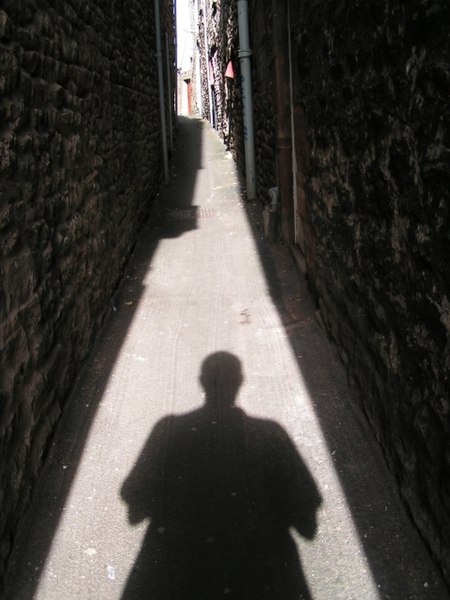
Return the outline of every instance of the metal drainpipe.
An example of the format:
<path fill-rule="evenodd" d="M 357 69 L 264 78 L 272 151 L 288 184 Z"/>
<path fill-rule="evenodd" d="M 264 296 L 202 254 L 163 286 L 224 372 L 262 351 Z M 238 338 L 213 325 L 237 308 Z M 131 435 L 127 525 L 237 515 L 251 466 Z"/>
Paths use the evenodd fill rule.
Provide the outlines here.
<path fill-rule="evenodd" d="M 238 54 L 241 66 L 241 77 L 243 109 L 244 131 L 245 167 L 246 172 L 247 200 L 252 200 L 256 198 L 255 172 L 255 157 L 252 96 L 251 70 L 250 58 L 251 54 L 249 39 L 248 12 L 248 4 L 247 0 L 238 0 L 239 45 L 239 49 Z"/>
<path fill-rule="evenodd" d="M 164 93 L 163 68 L 163 59 L 161 47 L 161 32 L 160 11 L 159 0 L 154 0 L 155 22 L 156 47 L 158 74 L 159 101 L 160 107 L 161 136 L 164 174 L 164 179 L 166 183 L 169 181 L 168 157 L 167 142 L 167 136 L 165 110 Z"/>
<path fill-rule="evenodd" d="M 177 15 L 177 0 L 174 0 L 173 5 L 173 16 L 175 25 L 174 38 L 174 55 L 175 59 L 174 70 L 175 83 L 174 98 L 174 115 L 176 120 L 178 113 L 178 87 L 179 83 L 178 70 L 178 46 Z"/>
<path fill-rule="evenodd" d="M 169 130 L 169 146 L 172 153 L 173 150 L 173 124 L 172 120 L 173 102 L 172 76 L 171 69 L 170 57 L 169 46 L 169 36 L 166 32 L 166 64 L 167 72 L 168 94 L 167 104 L 168 106 Z"/>
<path fill-rule="evenodd" d="M 291 31 L 291 25 L 290 2 L 288 0 L 287 5 L 287 20 L 289 63 L 289 90 L 291 125 L 292 155 L 292 187 L 294 216 L 294 242 L 298 244 L 300 236 L 298 218 L 298 207 L 297 184 L 297 160 L 296 149 L 295 126 L 294 100 L 293 95 L 293 71 L 292 54 Z"/>

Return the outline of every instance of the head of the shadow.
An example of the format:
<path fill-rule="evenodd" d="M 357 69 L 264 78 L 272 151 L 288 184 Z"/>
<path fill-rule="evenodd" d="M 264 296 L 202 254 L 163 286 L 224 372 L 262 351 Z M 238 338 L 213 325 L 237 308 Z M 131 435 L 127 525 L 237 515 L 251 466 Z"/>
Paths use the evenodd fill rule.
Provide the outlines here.
<path fill-rule="evenodd" d="M 211 354 L 203 361 L 199 380 L 205 392 L 205 405 L 207 409 L 218 412 L 223 412 L 228 410 L 235 406 L 236 398 L 240 387 L 244 380 L 242 370 L 241 362 L 237 357 L 230 353 L 222 351 Z"/>

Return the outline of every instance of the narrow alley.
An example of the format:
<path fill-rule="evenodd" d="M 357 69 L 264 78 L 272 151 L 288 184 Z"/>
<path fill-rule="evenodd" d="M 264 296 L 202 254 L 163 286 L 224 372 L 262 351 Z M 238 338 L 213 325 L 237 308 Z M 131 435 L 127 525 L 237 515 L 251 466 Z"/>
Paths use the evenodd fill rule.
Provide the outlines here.
<path fill-rule="evenodd" d="M 436 568 L 398 498 L 394 481 L 346 382 L 345 372 L 319 323 L 304 280 L 299 277 L 286 247 L 263 240 L 258 204 L 245 202 L 235 164 L 214 130 L 199 118 L 181 118 L 168 185 L 162 186 L 148 223 L 144 226 L 107 321 L 65 409 L 31 505 L 21 523 L 7 573 L 4 600 L 127 600 L 147 598 L 154 600 L 215 600 L 222 597 L 240 600 L 444 600 L 449 598 Z"/>

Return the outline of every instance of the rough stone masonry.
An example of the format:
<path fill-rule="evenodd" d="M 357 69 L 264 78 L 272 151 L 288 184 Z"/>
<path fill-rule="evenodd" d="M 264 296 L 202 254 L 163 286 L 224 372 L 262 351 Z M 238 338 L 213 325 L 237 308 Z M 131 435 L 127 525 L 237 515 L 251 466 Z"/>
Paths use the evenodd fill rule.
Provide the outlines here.
<path fill-rule="evenodd" d="M 316 234 L 309 239 L 308 270 L 327 329 L 339 345 L 351 377 L 361 390 L 361 401 L 415 521 L 450 580 L 450 423 L 449 419 L 450 359 L 449 195 L 450 179 L 450 46 L 448 32 L 450 5 L 444 0 L 377 0 L 370 3 L 335 0 L 326 3 L 304 2 L 292 7 L 293 49 L 297 64 L 297 102 L 304 110 L 309 151 L 309 169 L 304 172 L 308 222 Z"/>
<path fill-rule="evenodd" d="M 146 214 L 160 179 L 160 136 L 154 42 L 153 4 L 142 0 L 2 0 L 0 12 L 0 403 L 0 574 L 10 550 L 13 530 L 29 499 L 52 430 L 60 414 L 64 400 L 104 318 L 111 297 L 132 248 L 136 232 Z"/>

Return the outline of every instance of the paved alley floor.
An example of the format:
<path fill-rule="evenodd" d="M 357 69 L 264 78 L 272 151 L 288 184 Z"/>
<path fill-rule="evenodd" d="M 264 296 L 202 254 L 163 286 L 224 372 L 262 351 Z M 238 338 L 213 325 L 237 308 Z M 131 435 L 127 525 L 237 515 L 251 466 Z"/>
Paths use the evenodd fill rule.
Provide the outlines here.
<path fill-rule="evenodd" d="M 215 600 L 219 598 L 239 600 L 448 600 L 437 569 L 400 505 L 394 483 L 360 413 L 334 349 L 319 326 L 304 281 L 298 275 L 284 246 L 265 244 L 260 232 L 258 206 L 245 204 L 233 161 L 211 128 L 199 119 L 181 119 L 169 184 L 162 187 L 150 219 L 143 230 L 100 337 L 66 407 L 30 509 L 23 521 L 9 569 L 5 600 L 140 600 Z"/>

